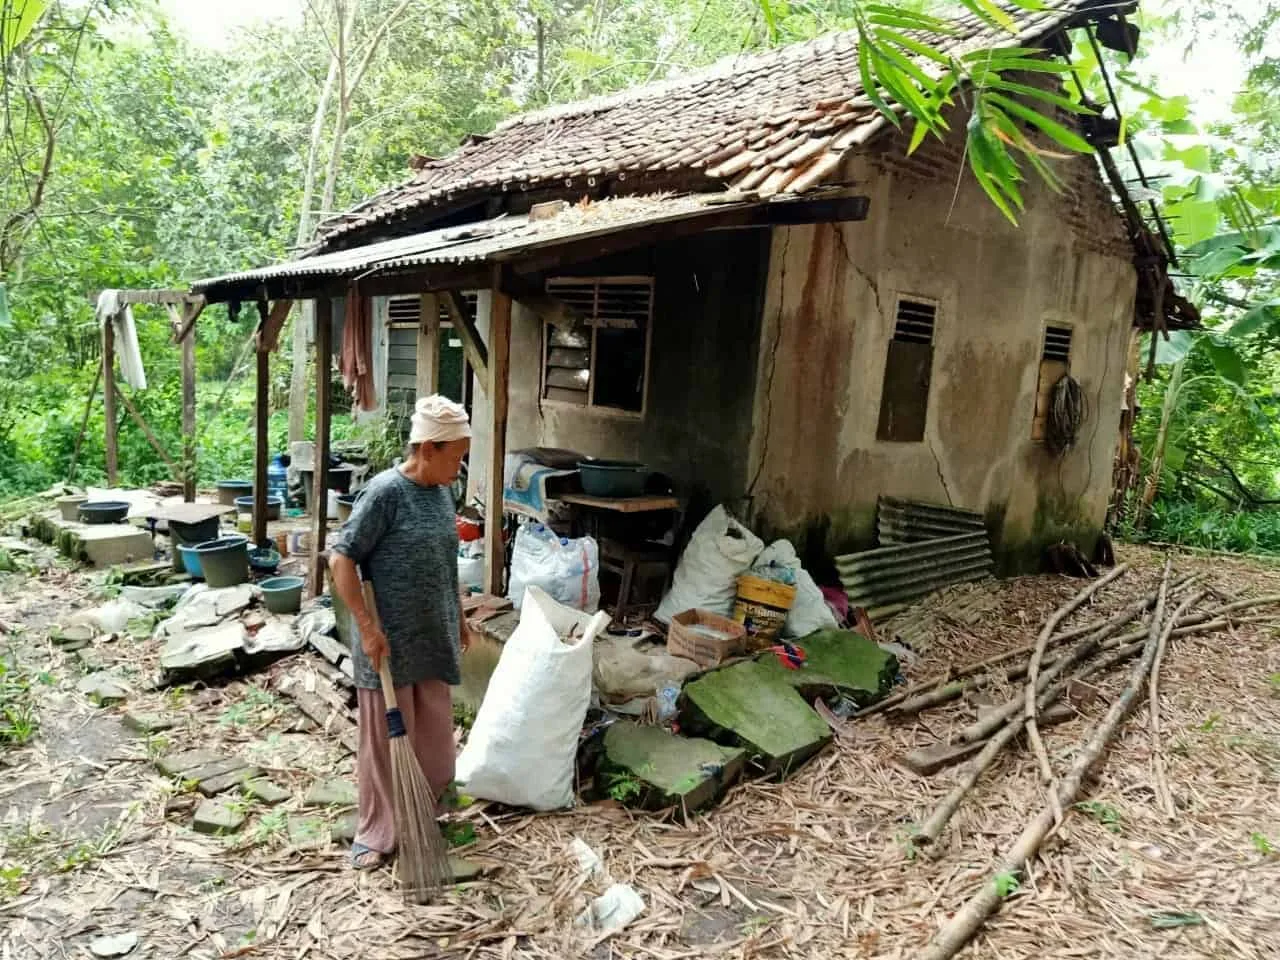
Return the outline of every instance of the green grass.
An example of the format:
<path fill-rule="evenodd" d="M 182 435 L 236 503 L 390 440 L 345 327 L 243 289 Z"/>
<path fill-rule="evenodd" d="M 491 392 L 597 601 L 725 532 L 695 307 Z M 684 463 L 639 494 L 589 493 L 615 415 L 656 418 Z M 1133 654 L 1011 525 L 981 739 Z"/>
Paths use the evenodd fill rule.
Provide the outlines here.
<path fill-rule="evenodd" d="M 12 746 L 23 746 L 34 738 L 40 726 L 33 688 L 33 682 L 51 683 L 53 679 L 46 674 L 32 675 L 8 660 L 0 659 L 0 743 Z"/>
<path fill-rule="evenodd" d="M 1090 816 L 1110 832 L 1118 834 L 1122 832 L 1121 816 L 1118 810 L 1113 806 L 1097 801 L 1082 801 L 1075 804 L 1077 810 Z"/>

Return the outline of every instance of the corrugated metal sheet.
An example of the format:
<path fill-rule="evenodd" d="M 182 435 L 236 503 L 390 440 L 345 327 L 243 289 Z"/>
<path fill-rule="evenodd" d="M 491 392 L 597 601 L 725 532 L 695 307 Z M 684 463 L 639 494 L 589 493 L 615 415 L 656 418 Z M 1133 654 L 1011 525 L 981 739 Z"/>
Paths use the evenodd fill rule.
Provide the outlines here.
<path fill-rule="evenodd" d="M 836 558 L 836 565 L 851 605 L 865 608 L 872 619 L 882 618 L 905 608 L 910 602 L 950 585 L 980 579 L 992 573 L 993 561 L 987 532 L 983 530 L 961 535 L 885 547 Z"/>
<path fill-rule="evenodd" d="M 913 543 L 940 538 L 985 531 L 983 516 L 975 512 L 937 505 L 902 500 L 886 497 L 879 500 L 877 526 L 879 542 L 884 546 Z"/>
<path fill-rule="evenodd" d="M 424 232 L 336 252 L 320 254 L 253 270 L 193 282 L 192 289 L 200 293 L 218 287 L 280 279 L 325 276 L 348 276 L 434 264 L 461 264 L 510 259 L 513 254 L 595 236 L 603 236 L 642 226 L 675 221 L 715 212 L 762 205 L 760 200 L 726 202 L 724 193 L 675 196 L 620 197 L 580 207 L 572 206 L 552 218 L 532 221 L 525 215 L 512 215 Z"/>

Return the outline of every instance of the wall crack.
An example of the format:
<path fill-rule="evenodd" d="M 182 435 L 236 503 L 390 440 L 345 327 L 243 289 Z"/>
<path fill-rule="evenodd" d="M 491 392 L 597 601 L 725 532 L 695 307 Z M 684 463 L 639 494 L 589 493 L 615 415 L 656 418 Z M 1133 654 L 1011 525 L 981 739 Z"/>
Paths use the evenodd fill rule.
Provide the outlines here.
<path fill-rule="evenodd" d="M 956 506 L 944 474 L 940 459 L 931 439 L 927 445 L 935 463 L 936 472 L 949 506 Z"/>
<path fill-rule="evenodd" d="M 875 301 L 877 312 L 883 316 L 883 310 L 878 285 L 872 278 L 870 274 L 856 263 L 849 248 L 842 228 L 837 224 L 835 230 L 841 250 L 848 265 L 866 285 L 872 294 Z"/>

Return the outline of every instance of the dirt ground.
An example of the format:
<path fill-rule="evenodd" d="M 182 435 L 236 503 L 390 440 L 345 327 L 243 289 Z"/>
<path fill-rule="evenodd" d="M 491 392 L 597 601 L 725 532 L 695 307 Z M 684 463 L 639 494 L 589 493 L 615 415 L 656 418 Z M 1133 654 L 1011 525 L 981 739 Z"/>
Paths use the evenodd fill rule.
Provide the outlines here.
<path fill-rule="evenodd" d="M 78 664 L 47 640 L 48 627 L 97 599 L 95 578 L 51 566 L 39 575 L 0 574 L 0 650 L 9 666 L 6 702 L 15 702 L 12 684 L 25 677 L 40 729 L 25 746 L 0 746 L 0 959 L 90 957 L 89 943 L 107 934 L 136 933 L 135 958 L 558 957 L 915 957 L 940 924 L 983 883 L 1022 827 L 1046 802 L 1029 753 L 1019 748 L 990 770 L 933 851 L 918 849 L 912 831 L 955 780 L 954 768 L 927 779 L 913 775 L 898 761 L 973 719 L 975 707 L 961 703 L 897 725 L 875 716 L 842 725 L 834 745 L 785 783 L 746 782 L 714 810 L 690 820 L 633 813 L 611 803 L 535 817 L 483 807 L 466 811 L 478 839 L 463 852 L 493 874 L 450 890 L 443 901 L 428 908 L 402 905 L 387 871 L 355 875 L 339 846 L 302 852 L 291 845 L 285 821 L 315 778 L 351 776 L 351 758 L 273 690 L 283 669 L 297 669 L 302 656 L 224 686 L 143 691 L 157 654 L 149 640 L 118 639 L 96 651 L 126 672 L 137 689 L 123 707 L 98 707 L 77 692 Z M 1146 702 L 1131 715 L 1094 782 L 965 956 L 988 958 L 1062 957 L 1263 958 L 1280 956 L 1280 649 L 1275 625 L 1254 622 L 1226 632 L 1173 640 L 1162 674 L 1160 749 L 1178 814 L 1169 820 L 1157 804 Z M 1036 578 L 980 584 L 989 612 L 971 626 L 941 621 L 924 656 L 903 671 L 911 682 L 1031 641 L 1046 615 L 1080 588 L 1077 580 Z M 205 837 L 189 829 L 195 797 L 154 769 L 156 755 L 213 745 L 250 758 L 295 794 L 280 810 L 250 805 L 247 827 L 232 837 Z M 633 884 L 647 902 L 644 914 L 611 939 L 592 939 L 572 923 L 601 885 L 582 881 L 567 848 L 576 836 L 599 852 L 613 880 Z M 1231 597 L 1280 593 L 1280 568 L 1227 558 L 1183 556 L 1175 564 Z M 1154 586 L 1162 557 L 1130 548 L 1121 552 L 1136 568 L 1067 625 L 1102 616 Z M 1043 732 L 1059 774 L 1120 684 L 1112 678 L 1075 720 Z M 125 709 L 175 715 L 176 727 L 151 737 L 134 734 L 120 722 Z"/>

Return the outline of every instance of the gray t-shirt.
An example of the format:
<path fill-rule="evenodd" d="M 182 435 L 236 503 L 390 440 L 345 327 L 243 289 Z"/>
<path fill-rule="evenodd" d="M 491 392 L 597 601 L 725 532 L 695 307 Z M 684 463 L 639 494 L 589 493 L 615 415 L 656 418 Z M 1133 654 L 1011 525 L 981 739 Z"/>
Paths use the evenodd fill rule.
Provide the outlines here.
<path fill-rule="evenodd" d="M 389 644 L 392 679 L 397 687 L 436 678 L 454 686 L 460 682 L 459 651 L 460 604 L 457 568 L 458 541 L 452 493 L 448 486 L 420 486 L 402 474 L 397 467 L 381 472 L 369 483 L 332 548 L 358 564 L 365 579 L 373 585 L 378 615 Z M 356 686 L 372 689 L 380 688 L 380 678 L 361 648 L 358 631 L 353 629 L 352 652 Z"/>

